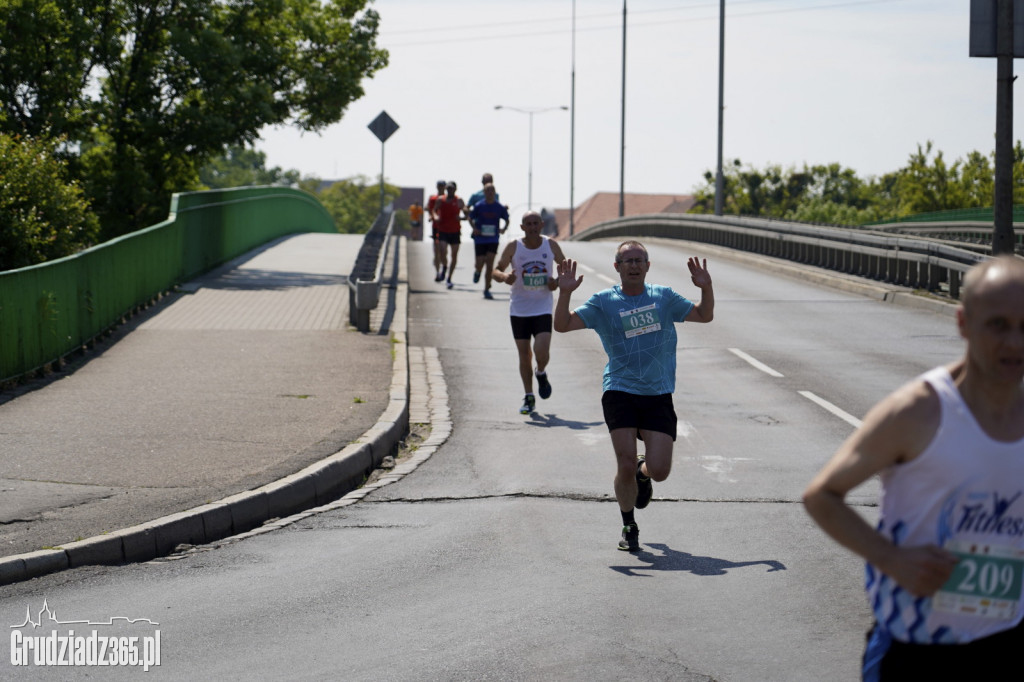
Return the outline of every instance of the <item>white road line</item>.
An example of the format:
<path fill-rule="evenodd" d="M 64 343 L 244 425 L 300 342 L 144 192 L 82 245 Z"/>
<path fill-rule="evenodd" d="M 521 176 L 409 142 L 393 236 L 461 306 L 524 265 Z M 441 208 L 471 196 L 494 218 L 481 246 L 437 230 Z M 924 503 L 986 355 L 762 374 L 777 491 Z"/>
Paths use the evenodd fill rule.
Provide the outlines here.
<path fill-rule="evenodd" d="M 618 280 L 613 279 L 581 263 L 578 263 L 578 269 L 582 269 L 586 272 L 601 279 L 610 284 L 619 284 Z"/>
<path fill-rule="evenodd" d="M 729 348 L 728 350 L 754 367 L 773 377 L 780 378 L 784 377 L 784 375 L 762 363 L 748 354 L 736 348 Z"/>
<path fill-rule="evenodd" d="M 809 391 L 798 391 L 799 394 L 822 407 L 836 416 L 842 419 L 856 428 L 861 427 L 862 421 Z"/>

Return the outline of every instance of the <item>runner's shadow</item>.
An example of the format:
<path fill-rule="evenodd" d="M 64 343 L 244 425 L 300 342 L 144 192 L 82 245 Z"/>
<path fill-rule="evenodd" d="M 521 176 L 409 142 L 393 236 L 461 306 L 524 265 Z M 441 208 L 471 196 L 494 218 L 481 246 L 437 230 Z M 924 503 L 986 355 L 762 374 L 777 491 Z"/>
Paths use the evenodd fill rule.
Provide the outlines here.
<path fill-rule="evenodd" d="M 562 419 L 552 414 L 541 414 L 535 411 L 530 414 L 530 419 L 524 423 L 528 425 L 548 428 L 557 427 L 562 427 L 577 430 L 586 430 L 596 426 L 600 426 L 604 425 L 605 421 L 590 422 L 586 422 Z"/>
<path fill-rule="evenodd" d="M 767 560 L 736 562 L 710 557 L 698 556 L 674 550 L 664 544 L 647 542 L 646 546 L 661 551 L 660 556 L 644 550 L 634 555 L 640 560 L 651 565 L 647 566 L 610 566 L 611 569 L 628 576 L 649 577 L 643 571 L 687 571 L 698 576 L 712 576 L 725 575 L 729 569 L 738 568 L 762 564 L 768 567 L 768 572 L 786 570 L 785 564 L 774 560 Z"/>

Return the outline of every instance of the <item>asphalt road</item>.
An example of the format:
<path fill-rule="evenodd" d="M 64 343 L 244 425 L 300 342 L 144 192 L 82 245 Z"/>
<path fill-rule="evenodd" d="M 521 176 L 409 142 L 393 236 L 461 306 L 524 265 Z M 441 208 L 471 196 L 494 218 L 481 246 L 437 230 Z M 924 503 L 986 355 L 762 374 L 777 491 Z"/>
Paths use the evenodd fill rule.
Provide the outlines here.
<path fill-rule="evenodd" d="M 15 627 L 46 604 L 66 619 L 145 618 L 155 622 L 96 626 L 107 632 L 161 635 L 161 662 L 147 674 L 160 679 L 541 680 L 855 680 L 868 619 L 860 562 L 825 538 L 804 513 L 798 499 L 805 484 L 874 401 L 927 367 L 956 358 L 961 348 L 951 316 L 881 302 L 771 273 L 708 252 L 718 300 L 714 324 L 681 326 L 676 402 L 680 431 L 672 477 L 654 488 L 654 502 L 638 514 L 643 551 L 634 555 L 615 550 L 621 522 L 610 490 L 614 467 L 599 402 L 604 355 L 596 336 L 588 330 L 555 337 L 550 375 L 555 394 L 528 417 L 517 414 L 522 395 L 507 317 L 507 295 L 498 287 L 496 301 L 484 301 L 466 266 L 457 271 L 452 292 L 433 282 L 427 245 L 410 247 L 409 342 L 413 356 L 426 360 L 412 379 L 425 389 L 433 429 L 444 441 L 423 449 L 416 467 L 323 513 L 301 517 L 280 530 L 199 550 L 179 558 L 123 567 L 83 568 L 0 588 L 0 618 Z M 697 246 L 652 244 L 650 279 L 694 296 L 684 258 L 703 253 Z M 589 268 L 575 302 L 609 283 L 614 243 L 568 243 L 564 250 Z M 31 671 L 40 679 L 115 678 L 138 671 L 77 667 Z M 852 495 L 867 518 L 873 519 L 877 488 L 872 482 Z"/>

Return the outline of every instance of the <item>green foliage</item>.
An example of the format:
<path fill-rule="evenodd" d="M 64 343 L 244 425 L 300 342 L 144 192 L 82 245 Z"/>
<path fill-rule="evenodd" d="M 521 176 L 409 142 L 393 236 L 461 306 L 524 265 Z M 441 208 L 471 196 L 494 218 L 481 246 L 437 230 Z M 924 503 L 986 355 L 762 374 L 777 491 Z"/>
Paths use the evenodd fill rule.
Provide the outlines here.
<path fill-rule="evenodd" d="M 93 244 L 98 232 L 98 220 L 90 210 L 79 186 L 67 179 L 66 165 L 58 157 L 55 144 L 51 142 L 15 137 L 0 132 L 0 270 L 17 269 L 74 253 Z"/>
<path fill-rule="evenodd" d="M 101 220 L 106 239 L 165 219 L 171 193 L 199 188 L 199 169 L 230 146 L 251 143 L 265 125 L 291 124 L 313 132 L 339 120 L 349 104 L 363 95 L 361 80 L 387 65 L 387 53 L 376 46 L 379 19 L 366 0 L 233 0 L 211 3 L 205 0 L 5 0 L 0 28 L 0 131 L 33 136 L 65 136 L 64 150 Z"/>
<path fill-rule="evenodd" d="M 231 145 L 222 156 L 214 158 L 199 170 L 199 181 L 205 188 L 216 189 L 249 186 L 276 185 L 285 186 L 297 186 L 300 180 L 300 173 L 295 170 L 283 171 L 279 166 L 268 170 L 265 166 L 266 156 L 264 152 L 237 145 Z"/>
<path fill-rule="evenodd" d="M 381 193 L 379 182 L 373 182 L 364 175 L 336 182 L 319 190 L 320 181 L 312 178 L 303 180 L 300 184 L 300 188 L 317 195 L 338 226 L 339 232 L 346 233 L 364 233 L 368 231 L 380 211 Z M 384 204 L 390 203 L 400 195 L 400 189 L 385 182 L 384 187 Z"/>
<path fill-rule="evenodd" d="M 990 206 L 993 200 L 994 170 L 989 158 L 976 151 L 950 165 L 929 141 L 909 156 L 907 165 L 892 173 L 861 180 L 853 170 L 834 164 L 785 169 L 776 165 L 760 170 L 742 164 L 737 158 L 723 170 L 725 187 L 724 213 L 832 224 L 859 225 L 896 220 L 906 216 L 920 213 Z M 705 186 L 696 189 L 694 213 L 713 213 L 715 200 L 715 175 L 709 171 L 704 174 Z M 1014 149 L 1014 203 L 1024 203 L 1024 148 L 1019 141 Z"/>

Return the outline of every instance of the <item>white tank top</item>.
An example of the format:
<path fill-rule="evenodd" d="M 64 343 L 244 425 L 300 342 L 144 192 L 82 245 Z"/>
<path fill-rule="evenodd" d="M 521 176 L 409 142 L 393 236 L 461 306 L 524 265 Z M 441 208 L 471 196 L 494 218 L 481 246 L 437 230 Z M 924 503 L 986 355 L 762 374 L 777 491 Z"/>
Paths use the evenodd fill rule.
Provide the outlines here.
<path fill-rule="evenodd" d="M 549 239 L 543 236 L 541 245 L 535 249 L 528 249 L 521 238 L 516 243 L 516 249 L 511 262 L 512 271 L 516 273 L 516 281 L 511 285 L 510 304 L 510 316 L 528 317 L 551 314 L 553 305 L 553 293 L 547 286 L 548 278 L 556 277 L 552 251 Z"/>
<path fill-rule="evenodd" d="M 941 366 L 921 376 L 938 394 L 941 406 L 940 425 L 933 440 L 919 456 L 907 463 L 891 467 L 881 474 L 882 491 L 879 531 L 898 545 L 910 546 L 932 543 L 962 555 L 952 579 L 932 598 L 915 598 L 874 567 L 867 565 L 866 588 L 877 622 L 897 640 L 924 644 L 963 643 L 1016 626 L 1024 617 L 1020 587 L 1024 570 L 1024 439 L 1008 443 L 994 440 L 983 431 L 964 402 L 947 369 Z M 946 590 L 952 584 L 956 592 Z"/>

